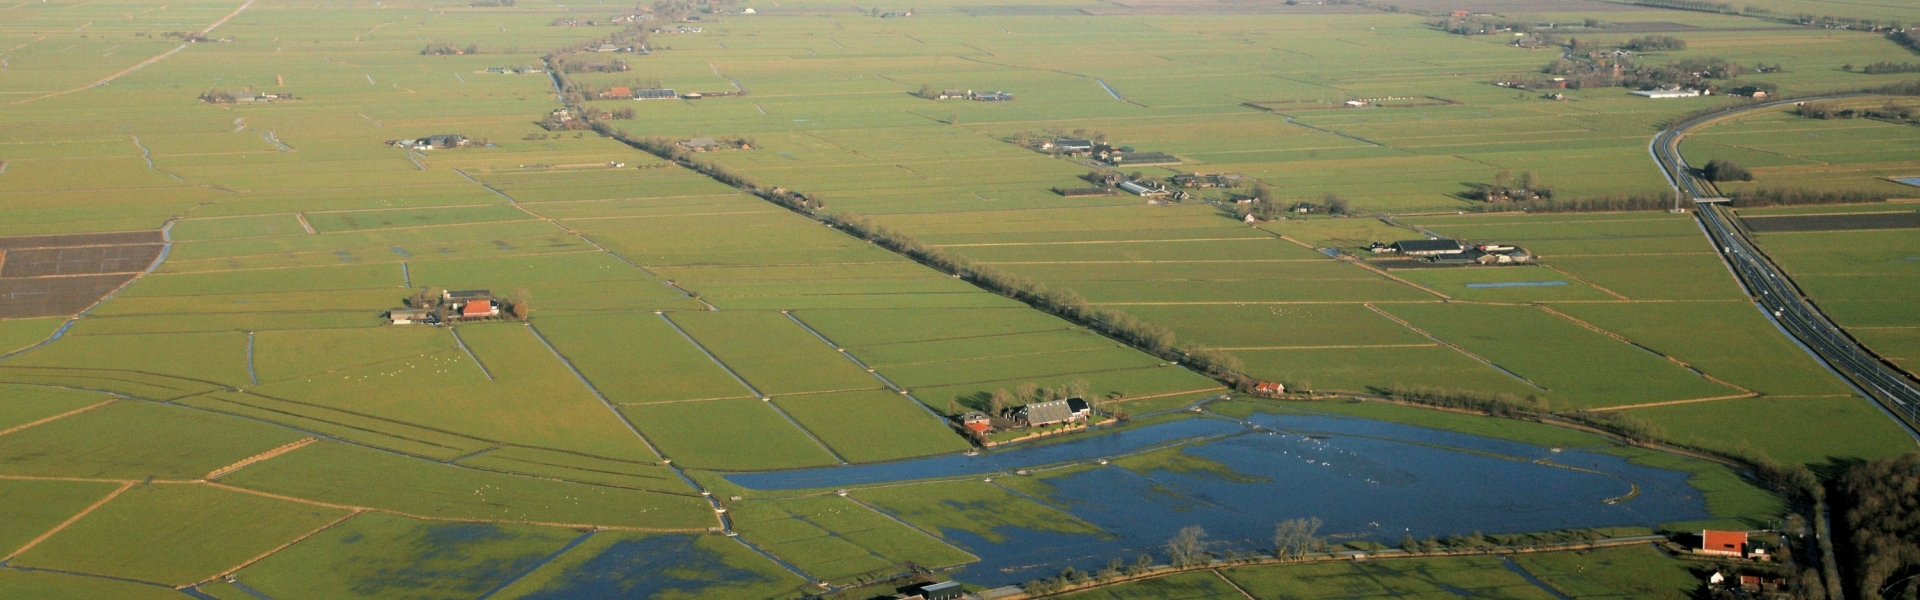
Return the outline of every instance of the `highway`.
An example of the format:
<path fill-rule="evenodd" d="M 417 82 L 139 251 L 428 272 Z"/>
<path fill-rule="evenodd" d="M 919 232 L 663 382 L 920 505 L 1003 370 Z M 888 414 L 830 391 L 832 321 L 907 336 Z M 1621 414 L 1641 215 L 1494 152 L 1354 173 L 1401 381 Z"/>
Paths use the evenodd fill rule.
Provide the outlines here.
<path fill-rule="evenodd" d="M 1880 360 L 1835 324 L 1802 295 L 1792 280 L 1755 246 L 1733 222 L 1731 212 L 1716 202 L 1696 203 L 1696 215 L 1726 261 L 1761 307 L 1784 329 L 1829 366 L 1891 412 L 1910 433 L 1920 437 L 1920 383 Z M 1681 140 L 1693 130 L 1737 113 L 1772 109 L 1795 101 L 1789 100 L 1754 105 L 1681 122 L 1655 136 L 1648 149 L 1683 200 L 1717 199 L 1717 188 L 1695 175 L 1677 149 Z M 1802 100 L 1821 100 L 1845 97 L 1835 96 Z"/>

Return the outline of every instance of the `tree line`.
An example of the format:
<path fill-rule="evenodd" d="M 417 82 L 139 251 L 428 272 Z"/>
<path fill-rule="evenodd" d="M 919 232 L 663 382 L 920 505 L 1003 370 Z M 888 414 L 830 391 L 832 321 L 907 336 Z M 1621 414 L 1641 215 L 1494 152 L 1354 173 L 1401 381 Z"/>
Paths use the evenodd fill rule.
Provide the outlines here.
<path fill-rule="evenodd" d="M 1839 533 L 1851 568 L 1850 581 L 1857 597 L 1867 600 L 1880 600 L 1884 598 L 1913 598 L 1920 595 L 1920 452 L 1851 466 L 1838 478 L 1835 497 L 1845 526 Z"/>

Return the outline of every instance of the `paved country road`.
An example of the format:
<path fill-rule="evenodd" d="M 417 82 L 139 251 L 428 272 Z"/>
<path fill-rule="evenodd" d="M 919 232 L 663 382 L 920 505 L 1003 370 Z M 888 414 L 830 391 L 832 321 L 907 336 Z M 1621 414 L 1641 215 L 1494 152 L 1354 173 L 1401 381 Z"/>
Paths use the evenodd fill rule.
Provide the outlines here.
<path fill-rule="evenodd" d="M 1786 331 L 1851 383 L 1890 411 L 1910 433 L 1920 438 L 1920 383 L 1882 361 L 1840 328 L 1802 295 L 1793 281 L 1750 241 L 1722 205 L 1712 202 L 1696 203 L 1698 218 L 1723 257 L 1761 307 Z M 1797 101 L 1787 100 L 1747 106 L 1678 123 L 1654 137 L 1648 149 L 1683 200 L 1716 199 L 1719 195 L 1715 186 L 1695 175 L 1677 149 L 1680 142 L 1691 131 L 1730 116 L 1776 108 Z M 1845 98 L 1852 94 L 1796 100 L 1805 101 Z"/>

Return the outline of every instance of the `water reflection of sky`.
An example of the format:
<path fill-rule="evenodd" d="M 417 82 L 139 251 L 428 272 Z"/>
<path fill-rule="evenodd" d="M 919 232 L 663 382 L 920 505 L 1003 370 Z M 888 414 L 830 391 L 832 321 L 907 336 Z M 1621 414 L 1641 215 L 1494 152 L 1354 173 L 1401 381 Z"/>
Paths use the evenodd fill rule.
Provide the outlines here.
<path fill-rule="evenodd" d="M 1188 419 L 1044 447 L 999 452 L 990 457 L 947 457 L 899 463 L 780 473 L 731 475 L 728 479 L 748 487 L 819 487 L 991 472 L 1114 455 L 1194 437 L 1225 436 L 1183 447 L 1180 452 L 1221 463 L 1234 474 L 1203 471 L 1139 473 L 1112 465 L 1044 479 L 1054 489 L 1044 499 L 1115 535 L 1099 536 L 1011 530 L 998 544 L 967 532 L 942 532 L 983 560 L 968 568 L 963 580 L 989 585 L 1019 582 L 1058 572 L 1062 567 L 1097 568 L 1113 557 L 1156 551 L 1183 526 L 1201 525 L 1221 549 L 1262 550 L 1269 546 L 1274 523 L 1295 517 L 1317 517 L 1325 521 L 1324 533 L 1355 535 L 1393 544 L 1406 534 L 1418 538 L 1475 532 L 1502 533 L 1595 527 L 1641 525 L 1708 518 L 1700 492 L 1686 484 L 1687 473 L 1635 465 L 1615 456 L 1573 449 L 1555 453 L 1541 446 L 1351 417 L 1291 414 L 1256 414 L 1248 419 L 1265 430 L 1217 419 Z M 1612 505 L 1604 501 L 1628 495 L 1636 484 L 1640 494 Z M 1545 457 L 1578 470 L 1532 462 Z"/>

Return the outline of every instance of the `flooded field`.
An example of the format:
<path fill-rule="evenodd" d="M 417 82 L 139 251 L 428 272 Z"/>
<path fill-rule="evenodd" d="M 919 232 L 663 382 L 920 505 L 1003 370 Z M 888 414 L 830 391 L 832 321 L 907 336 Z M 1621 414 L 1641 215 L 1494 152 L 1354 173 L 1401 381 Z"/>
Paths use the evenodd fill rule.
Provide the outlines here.
<path fill-rule="evenodd" d="M 1380 421 L 1313 413 L 1255 414 L 1243 422 L 1207 416 L 1154 424 L 1112 434 L 976 457 L 953 456 L 887 464 L 728 476 L 734 483 L 763 490 L 865 485 L 900 480 L 973 475 L 1100 528 L 1103 534 L 1082 534 L 1000 528 L 990 536 L 944 528 L 940 533 L 983 560 L 969 567 L 962 579 L 990 586 L 1056 574 L 1062 567 L 1098 568 L 1113 558 L 1154 552 L 1184 526 L 1199 525 L 1208 531 L 1216 552 L 1268 549 L 1275 522 L 1313 516 L 1327 523 L 1322 531 L 1340 540 L 1366 539 L 1392 545 L 1406 535 L 1421 538 L 1481 532 L 1490 534 L 1657 524 L 1710 518 L 1701 491 L 1687 484 L 1689 473 L 1637 465 L 1597 449 L 1558 449 Z"/>

